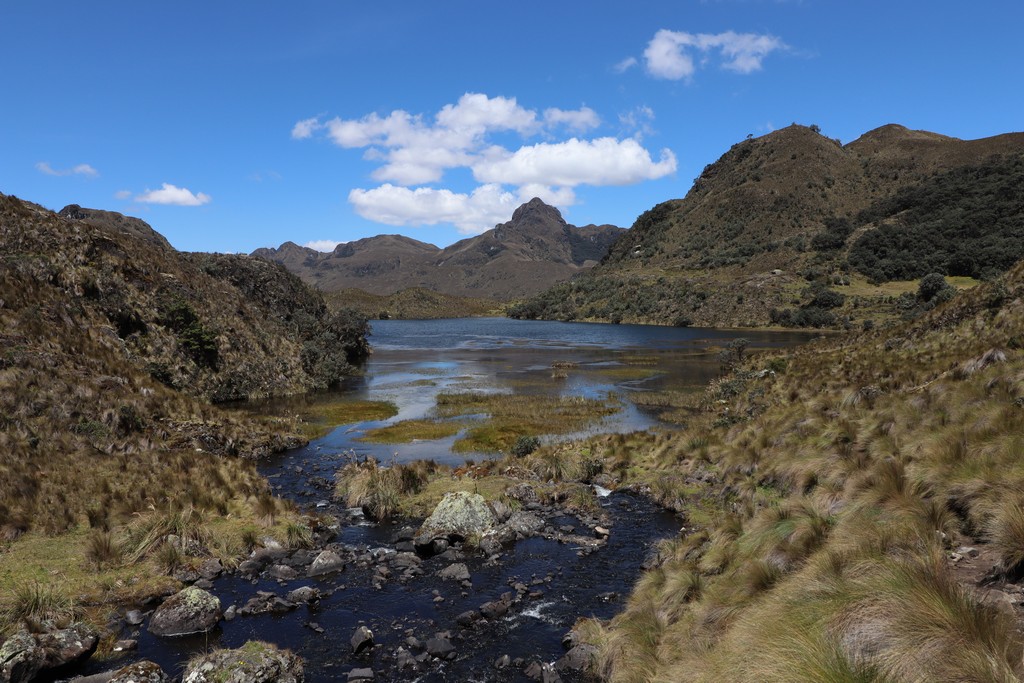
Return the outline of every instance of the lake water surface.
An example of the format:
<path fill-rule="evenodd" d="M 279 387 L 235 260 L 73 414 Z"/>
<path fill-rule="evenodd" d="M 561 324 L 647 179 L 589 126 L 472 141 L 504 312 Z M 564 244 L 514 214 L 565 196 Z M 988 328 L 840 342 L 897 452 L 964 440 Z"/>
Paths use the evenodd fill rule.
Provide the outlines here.
<path fill-rule="evenodd" d="M 627 432 L 664 426 L 657 409 L 638 407 L 628 400 L 633 393 L 672 390 L 699 391 L 720 372 L 716 351 L 736 338 L 748 339 L 751 350 L 794 346 L 816 337 L 814 333 L 529 321 L 500 318 L 469 318 L 419 321 L 373 321 L 370 340 L 373 350 L 362 375 L 347 381 L 341 392 L 352 399 L 394 402 L 399 414 L 389 419 L 341 426 L 305 449 L 325 468 L 340 467 L 347 458 L 374 457 L 383 462 L 404 462 L 425 457 L 448 465 L 462 465 L 468 457 L 479 460 L 495 454 L 452 453 L 451 447 L 458 435 L 440 440 L 422 440 L 406 444 L 374 444 L 359 440 L 368 430 L 406 420 L 431 417 L 438 393 L 480 391 L 552 396 L 616 397 L 618 410 L 582 432 L 545 439 L 582 437 L 592 433 Z M 295 453 L 268 466 L 268 474 L 273 476 L 292 463 Z M 302 495 L 284 482 L 277 482 L 281 494 Z M 297 411 L 303 402 L 337 399 L 335 395 L 298 399 Z M 552 366 L 556 364 L 569 365 L 556 377 Z"/>

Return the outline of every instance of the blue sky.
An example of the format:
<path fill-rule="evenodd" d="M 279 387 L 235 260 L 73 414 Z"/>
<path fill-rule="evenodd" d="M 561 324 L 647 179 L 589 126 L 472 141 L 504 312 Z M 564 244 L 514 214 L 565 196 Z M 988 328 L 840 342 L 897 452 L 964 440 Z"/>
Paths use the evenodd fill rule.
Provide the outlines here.
<path fill-rule="evenodd" d="M 382 233 L 399 233 L 443 246 L 507 220 L 517 204 L 535 194 L 561 207 L 568 222 L 629 224 L 653 204 L 684 195 L 702 168 L 748 134 L 760 135 L 793 122 L 819 125 L 825 135 L 847 141 L 890 121 L 967 139 L 1024 129 L 1024 52 L 1020 49 L 1024 6 L 1019 0 L 966 3 L 960 1 L 718 0 L 546 2 L 264 2 L 39 1 L 6 3 L 0 51 L 4 94 L 0 111 L 0 190 L 57 209 L 70 203 L 138 215 L 184 250 L 243 252 L 288 241 L 323 246 Z"/>

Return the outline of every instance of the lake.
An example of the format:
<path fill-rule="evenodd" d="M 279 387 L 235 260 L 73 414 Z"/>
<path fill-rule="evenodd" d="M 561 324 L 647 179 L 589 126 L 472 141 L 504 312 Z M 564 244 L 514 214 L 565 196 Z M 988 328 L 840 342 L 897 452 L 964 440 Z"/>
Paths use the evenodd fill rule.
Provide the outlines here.
<path fill-rule="evenodd" d="M 464 319 L 372 321 L 372 352 L 362 375 L 346 381 L 340 392 L 349 399 L 393 402 L 399 413 L 390 419 L 343 425 L 299 451 L 276 459 L 265 468 L 268 475 L 280 475 L 298 460 L 312 460 L 330 472 L 352 458 L 374 457 L 383 462 L 404 462 L 425 457 L 448 465 L 462 465 L 467 460 L 494 457 L 494 453 L 453 452 L 451 448 L 460 435 L 395 444 L 369 443 L 362 440 L 367 431 L 405 421 L 433 417 L 438 394 L 454 392 L 491 392 L 543 397 L 577 396 L 615 400 L 616 411 L 575 432 L 542 438 L 547 440 L 583 437 L 593 433 L 627 432 L 667 426 L 656 408 L 635 405 L 629 398 L 637 393 L 669 391 L 699 391 L 720 373 L 717 350 L 736 338 L 748 339 L 751 350 L 789 347 L 817 337 L 817 333 L 530 321 L 501 318 L 468 318 Z M 290 401 L 288 409 L 298 411 L 311 402 L 337 400 L 338 392 Z M 291 481 L 275 481 L 279 493 L 304 498 Z"/>

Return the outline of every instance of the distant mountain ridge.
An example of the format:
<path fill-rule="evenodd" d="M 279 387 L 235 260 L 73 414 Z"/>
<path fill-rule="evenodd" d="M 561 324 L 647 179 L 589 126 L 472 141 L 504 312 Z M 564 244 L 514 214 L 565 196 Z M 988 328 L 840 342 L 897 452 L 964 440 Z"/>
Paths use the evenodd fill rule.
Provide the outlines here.
<path fill-rule="evenodd" d="M 1017 178 L 1024 153 L 1024 132 L 968 141 L 892 124 L 872 130 L 846 146 L 821 134 L 817 128 L 795 125 L 739 142 L 703 171 L 684 198 L 665 201 L 642 214 L 599 266 L 532 299 L 511 313 L 519 317 L 728 326 L 768 325 L 773 322 L 772 310 L 805 305 L 814 297 L 809 285 L 827 287 L 856 278 L 885 281 L 879 274 L 912 272 L 886 262 L 884 250 L 899 246 L 902 259 L 915 258 L 942 265 L 932 254 L 902 248 L 896 235 L 865 246 L 864 235 L 881 229 L 915 231 L 917 243 L 930 234 L 918 225 L 905 224 L 914 214 L 905 210 L 924 201 L 943 209 L 926 213 L 929 222 L 958 221 L 978 206 L 998 207 L 999 234 L 983 247 L 991 250 L 1011 243 L 1022 224 Z M 943 225 L 945 250 L 956 226 Z M 967 206 L 962 197 L 980 192 Z M 845 317 L 861 315 L 864 310 L 850 310 Z M 972 178 L 989 178 L 984 188 Z M 985 234 L 989 226 L 972 226 Z M 948 275 L 969 274 L 950 269 Z M 858 271 L 860 262 L 872 265 Z"/>
<path fill-rule="evenodd" d="M 380 235 L 339 245 L 332 253 L 322 253 L 287 241 L 278 248 L 257 249 L 252 254 L 281 264 L 307 282 L 326 292 L 355 288 L 377 295 L 389 295 L 408 288 L 423 288 L 454 296 L 506 301 L 532 295 L 596 265 L 626 230 L 610 225 L 576 227 L 566 223 L 557 209 L 535 198 L 516 209 L 510 220 L 480 235 L 462 240 L 444 248 L 399 235 Z"/>

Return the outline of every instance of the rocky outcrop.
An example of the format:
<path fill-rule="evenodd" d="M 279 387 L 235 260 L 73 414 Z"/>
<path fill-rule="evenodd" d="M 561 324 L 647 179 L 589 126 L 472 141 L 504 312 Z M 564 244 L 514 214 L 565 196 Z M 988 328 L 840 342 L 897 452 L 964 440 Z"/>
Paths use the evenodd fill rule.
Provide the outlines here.
<path fill-rule="evenodd" d="M 151 633 L 160 636 L 171 637 L 211 631 L 222 618 L 220 599 L 204 590 L 191 586 L 173 595 L 160 605 L 151 617 L 148 627 Z"/>
<path fill-rule="evenodd" d="M 27 682 L 87 659 L 96 648 L 99 638 L 97 633 L 90 627 L 83 624 L 75 624 L 64 629 L 55 629 L 42 633 L 31 633 L 23 628 L 5 641 L 0 648 L 0 681 L 7 683 L 18 683 Z"/>
<path fill-rule="evenodd" d="M 302 683 L 304 676 L 302 659 L 286 650 L 281 650 L 271 644 L 258 641 L 249 641 L 240 648 L 233 650 L 220 650 L 200 657 L 189 662 L 182 680 L 183 683 Z"/>
<path fill-rule="evenodd" d="M 423 523 L 414 541 L 418 551 L 442 551 L 447 548 L 446 542 L 461 541 L 474 537 L 481 537 L 495 526 L 497 521 L 493 511 L 479 494 L 464 492 L 456 492 L 447 494 Z M 444 548 L 438 548 L 433 545 L 439 540 L 445 541 Z"/>
<path fill-rule="evenodd" d="M 107 683 L 170 683 L 171 679 L 162 669 L 159 665 L 147 660 L 133 663 L 116 671 Z"/>

